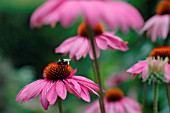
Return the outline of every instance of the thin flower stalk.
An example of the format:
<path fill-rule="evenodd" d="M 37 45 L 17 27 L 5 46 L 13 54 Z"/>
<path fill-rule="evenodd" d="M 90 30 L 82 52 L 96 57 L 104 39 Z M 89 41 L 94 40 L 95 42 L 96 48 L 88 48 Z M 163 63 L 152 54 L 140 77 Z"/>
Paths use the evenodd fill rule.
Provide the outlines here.
<path fill-rule="evenodd" d="M 63 110 L 62 103 L 62 99 L 60 98 L 59 97 L 58 102 L 59 113 L 64 113 Z"/>
<path fill-rule="evenodd" d="M 94 69 L 96 72 L 97 81 L 99 86 L 99 97 L 100 107 L 101 113 L 105 113 L 105 109 L 103 99 L 103 93 L 102 82 L 101 78 L 100 69 L 97 57 L 95 47 L 94 38 L 94 34 L 93 30 L 89 27 L 87 27 L 87 31 L 88 31 L 87 35 L 89 35 L 86 37 L 90 38 L 92 48 L 94 59 L 95 69 Z"/>
<path fill-rule="evenodd" d="M 152 113 L 158 113 L 158 83 L 155 82 L 154 87 L 154 104 L 153 108 L 154 112 Z"/>
<path fill-rule="evenodd" d="M 145 113 L 145 109 L 146 99 L 146 95 L 147 87 L 147 83 L 144 83 L 143 94 L 143 100 L 142 113 Z"/>
<path fill-rule="evenodd" d="M 166 91 L 167 97 L 169 108 L 170 111 L 170 95 L 169 86 L 167 82 L 166 85 Z"/>

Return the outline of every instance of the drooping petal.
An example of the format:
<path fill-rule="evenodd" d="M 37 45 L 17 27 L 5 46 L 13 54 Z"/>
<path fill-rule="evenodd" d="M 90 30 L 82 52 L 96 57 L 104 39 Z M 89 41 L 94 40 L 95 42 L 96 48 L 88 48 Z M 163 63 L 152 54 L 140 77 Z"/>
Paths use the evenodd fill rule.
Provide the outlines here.
<path fill-rule="evenodd" d="M 54 10 L 58 8 L 58 7 L 62 2 L 62 0 L 54 1 L 56 0 L 48 0 L 48 1 L 38 8 L 32 15 L 30 20 L 31 26 L 32 27 L 40 26 L 40 25 L 45 24 L 47 23 L 43 21 L 44 16 L 45 17 Z"/>
<path fill-rule="evenodd" d="M 99 36 L 96 36 L 95 38 L 97 46 L 101 49 L 106 50 L 107 48 L 107 41 L 104 39 L 100 38 L 100 34 Z"/>
<path fill-rule="evenodd" d="M 114 107 L 115 113 L 126 113 L 124 107 L 121 102 L 117 101 L 119 102 L 115 102 Z"/>
<path fill-rule="evenodd" d="M 102 36 L 102 38 L 106 40 L 108 44 L 108 46 L 112 48 L 113 49 L 115 49 L 123 51 L 127 51 L 128 50 L 127 43 L 128 42 L 125 42 L 120 38 L 118 36 L 112 35 L 112 34 L 108 32 L 104 32 Z"/>
<path fill-rule="evenodd" d="M 100 0 L 94 1 L 78 0 L 74 1 L 68 0 L 48 0 L 48 1 L 34 12 L 31 18 L 31 24 L 33 27 L 44 24 L 50 24 L 50 25 L 58 23 L 56 22 L 61 22 L 64 27 L 69 27 L 79 14 L 83 16 L 88 25 L 93 28 L 98 22 L 103 21 L 109 25 L 111 29 L 116 29 L 120 27 L 123 31 L 123 32 L 127 32 L 129 27 L 131 27 L 134 29 L 139 29 L 143 24 L 143 20 L 140 14 L 134 7 L 129 4 L 125 2 L 105 1 Z M 72 10 L 72 12 L 69 11 Z"/>
<path fill-rule="evenodd" d="M 80 94 L 82 99 L 86 101 L 86 102 L 90 102 L 90 96 L 88 91 L 86 87 L 82 86 L 81 87 L 81 94 Z"/>
<path fill-rule="evenodd" d="M 75 57 L 76 55 L 76 60 L 78 60 L 82 57 L 84 56 L 84 58 L 87 54 L 89 50 L 89 42 L 88 44 L 89 40 L 90 39 L 84 38 L 84 40 L 78 51 L 77 50 Z"/>
<path fill-rule="evenodd" d="M 77 88 L 76 90 L 73 85 L 72 85 L 66 80 L 64 80 L 65 86 L 66 84 L 66 89 L 71 93 L 78 97 L 79 98 L 80 98 L 80 94 L 78 90 L 77 92 Z"/>
<path fill-rule="evenodd" d="M 76 80 L 72 79 L 68 79 L 66 80 L 70 85 L 74 86 L 73 87 L 78 93 L 79 95 L 81 92 L 81 88 L 79 84 L 78 84 Z"/>
<path fill-rule="evenodd" d="M 47 110 L 49 105 L 49 101 L 47 99 L 47 93 L 50 88 L 52 84 L 51 80 L 50 82 L 49 80 L 47 83 L 40 94 L 40 101 L 44 109 Z"/>
<path fill-rule="evenodd" d="M 91 1 L 90 5 L 88 2 L 84 1 L 83 1 L 79 4 L 81 4 L 81 8 L 82 12 L 83 15 L 86 20 L 86 21 L 88 24 L 89 25 L 93 28 L 95 28 L 95 27 L 99 21 L 100 19 L 100 13 L 101 5 L 104 6 L 99 2 Z M 94 4 L 96 6 L 95 8 L 96 10 L 94 10 Z M 98 4 L 100 4 L 100 7 L 98 7 L 97 8 Z M 96 11 L 97 9 L 99 11 Z"/>
<path fill-rule="evenodd" d="M 142 77 L 143 79 L 147 78 L 147 77 L 149 74 L 148 67 L 145 67 L 142 72 Z"/>
<path fill-rule="evenodd" d="M 21 101 L 25 102 L 35 97 L 39 94 L 40 94 L 40 93 L 44 87 L 47 82 L 46 80 L 38 80 L 34 82 L 33 82 L 30 84 L 29 84 L 22 89 L 18 94 L 16 98 L 16 102 L 17 101 L 23 100 Z"/>
<path fill-rule="evenodd" d="M 166 64 L 165 67 L 165 77 L 168 82 L 170 81 L 170 64 Z"/>
<path fill-rule="evenodd" d="M 135 101 L 129 98 L 125 97 L 121 100 L 121 101 L 127 112 L 128 110 L 128 113 L 141 113 L 141 108 L 139 104 L 140 103 L 138 103 Z"/>
<path fill-rule="evenodd" d="M 100 112 L 99 108 L 100 109 L 99 105 L 99 101 L 98 100 L 96 101 L 86 109 L 85 113 L 100 113 Z"/>
<path fill-rule="evenodd" d="M 98 59 L 100 55 L 100 51 L 99 48 L 96 44 L 96 42 L 94 42 L 95 44 L 94 43 L 96 52 L 96 56 Z M 90 48 L 89 53 L 91 59 L 94 59 L 93 50 L 90 44 Z"/>
<path fill-rule="evenodd" d="M 50 105 L 52 105 L 56 102 L 57 98 L 57 94 L 56 89 L 57 85 L 56 87 L 56 82 L 54 82 L 49 90 L 48 89 L 47 96 L 47 100 L 48 100 Z"/>
<path fill-rule="evenodd" d="M 77 38 L 74 42 L 74 43 L 70 49 L 70 58 L 71 58 L 75 57 L 77 52 L 81 47 L 84 42 L 85 39 L 86 41 L 85 37 L 77 36 Z"/>
<path fill-rule="evenodd" d="M 144 33 L 142 32 L 147 31 L 147 35 L 150 36 L 151 34 L 152 41 L 155 42 L 157 38 L 162 37 L 160 38 L 166 39 L 169 31 L 170 19 L 170 15 L 156 15 L 152 17 L 145 23 L 145 24 L 143 28 L 141 29 L 140 33 Z"/>
<path fill-rule="evenodd" d="M 87 86 L 93 89 L 98 91 L 99 89 L 97 84 L 96 84 L 92 81 L 84 77 L 80 76 L 73 76 L 72 78 L 74 79 L 79 83 L 85 86 Z"/>
<path fill-rule="evenodd" d="M 72 47 L 74 43 L 77 38 L 77 36 L 73 37 L 72 37 L 64 41 L 60 46 L 55 49 L 55 53 L 68 53 L 69 52 L 71 47 Z"/>
<path fill-rule="evenodd" d="M 65 85 L 61 80 L 58 80 L 56 83 L 56 90 L 57 94 L 60 98 L 64 100 L 66 98 L 67 94 L 66 86 Z"/>
<path fill-rule="evenodd" d="M 141 73 L 148 65 L 148 64 L 146 60 L 142 60 L 144 61 L 141 61 L 136 64 L 127 70 L 127 72 L 132 73 L 134 76 L 135 78 L 136 74 L 137 74 Z"/>

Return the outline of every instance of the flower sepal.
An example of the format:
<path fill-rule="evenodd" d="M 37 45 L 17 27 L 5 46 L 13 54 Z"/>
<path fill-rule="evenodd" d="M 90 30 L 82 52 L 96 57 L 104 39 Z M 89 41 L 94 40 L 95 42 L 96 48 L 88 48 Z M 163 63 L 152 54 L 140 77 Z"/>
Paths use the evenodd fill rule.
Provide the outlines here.
<path fill-rule="evenodd" d="M 166 80 L 164 74 L 165 73 L 160 73 L 156 72 L 152 73 L 154 72 L 149 72 L 149 76 L 147 76 L 144 80 L 143 78 L 143 82 L 147 82 L 149 85 L 153 83 L 156 83 L 161 84 L 166 82 Z"/>

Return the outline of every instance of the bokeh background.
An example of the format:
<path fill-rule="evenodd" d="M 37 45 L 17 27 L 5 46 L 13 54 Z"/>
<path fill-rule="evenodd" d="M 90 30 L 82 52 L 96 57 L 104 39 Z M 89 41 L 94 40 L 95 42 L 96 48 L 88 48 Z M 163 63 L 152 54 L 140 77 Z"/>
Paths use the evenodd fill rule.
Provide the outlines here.
<path fill-rule="evenodd" d="M 77 29 L 78 25 L 82 22 L 81 18 L 76 21 L 70 28 L 65 29 L 58 23 L 54 29 L 48 26 L 44 26 L 39 29 L 31 29 L 29 24 L 31 13 L 41 4 L 47 0 L 0 0 L 0 113 L 58 113 L 57 104 L 49 107 L 49 110 L 45 111 L 41 105 L 39 101 L 39 96 L 33 99 L 26 103 L 16 102 L 15 97 L 22 87 L 31 82 L 37 79 L 43 78 L 42 73 L 44 68 L 47 64 L 51 62 L 56 62 L 60 58 L 68 58 L 68 56 L 63 56 L 60 54 L 55 54 L 54 51 L 55 48 L 68 37 L 73 36 L 77 34 Z M 126 52 L 115 51 L 109 50 L 105 51 L 101 51 L 101 55 L 99 59 L 102 74 L 103 82 L 105 89 L 108 89 L 105 85 L 106 80 L 109 76 L 117 74 L 127 69 L 135 63 L 146 58 L 154 47 L 161 46 L 166 43 L 162 39 L 158 39 L 155 44 L 151 42 L 150 38 L 144 36 L 139 36 L 138 33 L 132 30 L 129 33 L 125 34 L 118 30 L 115 34 L 123 38 L 123 40 L 128 41 L 129 50 Z M 134 80 L 130 79 L 125 82 L 120 84 L 119 87 L 124 91 L 125 95 L 137 100 L 142 103 L 143 84 L 139 77 Z M 145 21 L 149 18 L 155 14 L 155 10 L 157 3 L 161 0 L 125 0 L 138 9 L 142 15 Z M 82 113 L 90 104 L 83 101 L 83 100 L 76 98 L 73 94 L 68 94 L 67 99 L 63 101 L 64 113 Z M 77 75 L 82 75 L 95 81 L 93 77 L 93 73 L 91 65 L 92 63 L 89 56 L 79 61 L 72 61 L 71 66 L 78 69 Z M 163 84 L 159 91 L 159 109 L 160 113 L 169 113 L 168 109 L 165 88 Z M 152 113 L 153 97 L 153 85 L 147 87 L 146 104 L 147 107 L 145 111 L 147 113 Z M 98 98 L 94 95 L 91 95 L 92 102 Z M 170 42 L 166 42 L 167 44 Z"/>

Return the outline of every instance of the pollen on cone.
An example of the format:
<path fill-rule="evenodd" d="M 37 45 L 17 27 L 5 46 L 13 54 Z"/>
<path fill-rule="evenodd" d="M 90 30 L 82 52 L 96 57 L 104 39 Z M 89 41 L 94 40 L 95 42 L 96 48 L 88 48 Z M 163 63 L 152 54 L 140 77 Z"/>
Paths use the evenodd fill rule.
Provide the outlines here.
<path fill-rule="evenodd" d="M 60 65 L 55 62 L 49 64 L 45 67 L 44 71 L 43 76 L 44 74 L 44 78 L 51 80 L 61 80 L 67 77 L 71 74 L 72 70 L 71 66 L 69 65 Z"/>

